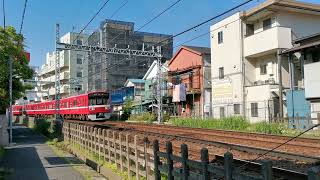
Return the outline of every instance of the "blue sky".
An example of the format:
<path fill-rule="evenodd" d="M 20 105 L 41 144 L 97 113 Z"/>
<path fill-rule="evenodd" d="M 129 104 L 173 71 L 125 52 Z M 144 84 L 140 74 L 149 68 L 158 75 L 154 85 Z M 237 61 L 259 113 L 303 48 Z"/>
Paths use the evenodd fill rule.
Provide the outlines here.
<path fill-rule="evenodd" d="M 28 0 L 28 4 L 24 22 L 23 33 L 26 39 L 26 48 L 31 54 L 31 65 L 40 65 L 44 63 L 46 53 L 54 50 L 55 29 L 55 23 L 60 23 L 61 29 L 61 35 L 74 29 L 75 32 L 79 32 L 82 26 L 86 24 L 97 10 L 106 0 Z M 246 0 L 182 0 L 180 3 L 147 26 L 140 31 L 143 31 L 170 34 L 174 34 L 184 30 L 198 23 L 222 12 L 232 7 L 245 1 Z M 128 0 L 128 3 L 112 18 L 117 20 L 130 21 L 135 23 L 135 28 L 137 29 L 154 16 L 177 0 Z M 22 11 L 25 0 L 5 0 L 6 10 L 6 24 L 11 25 L 17 28 L 20 27 Z M 125 0 L 111 0 L 84 32 L 89 33 L 98 28 L 100 22 L 110 17 L 114 12 Z M 174 39 L 174 46 L 182 43 L 198 35 L 209 31 L 209 27 L 211 23 L 202 26 L 196 30 Z M 188 43 L 189 45 L 210 46 L 209 41 L 209 35 L 207 35 Z M 257 0 L 243 7 L 245 9 L 258 3 L 264 2 Z M 0 11 L 0 24 L 3 25 L 2 8 Z M 307 2 L 320 3 L 320 0 L 303 0 Z"/>

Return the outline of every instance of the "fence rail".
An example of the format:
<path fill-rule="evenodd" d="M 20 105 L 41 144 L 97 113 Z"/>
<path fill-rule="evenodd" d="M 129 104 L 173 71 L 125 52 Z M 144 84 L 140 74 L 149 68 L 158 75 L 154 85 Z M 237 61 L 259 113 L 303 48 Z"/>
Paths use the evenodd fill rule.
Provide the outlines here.
<path fill-rule="evenodd" d="M 260 172 L 248 172 L 246 168 L 236 170 L 232 153 L 228 152 L 224 154 L 223 162 L 219 163 L 213 163 L 209 161 L 208 149 L 202 148 L 200 152 L 200 161 L 193 160 L 189 159 L 188 145 L 182 143 L 179 155 L 173 153 L 173 147 L 171 142 L 166 142 L 166 147 L 160 148 L 159 141 L 155 139 L 151 145 L 147 138 L 122 132 L 99 128 L 96 128 L 78 124 L 64 122 L 63 129 L 64 140 L 69 143 L 80 148 L 82 150 L 96 154 L 98 159 L 109 163 L 116 164 L 118 169 L 128 174 L 128 179 L 140 179 L 143 177 L 147 179 L 154 179 L 159 180 L 165 176 L 168 180 L 177 179 L 200 179 L 207 180 L 215 178 L 229 180 L 237 179 L 270 180 L 274 178 L 274 173 L 271 161 L 264 161 L 261 165 Z M 311 169 L 308 173 L 308 180 L 320 180 L 320 174 L 319 169 Z M 165 152 L 160 150 L 165 148 Z"/>
<path fill-rule="evenodd" d="M 125 133 L 82 125 L 64 122 L 63 126 L 63 130 L 64 140 L 71 143 L 73 145 L 77 145 L 81 149 L 97 155 L 99 160 L 111 163 L 117 165 L 117 168 L 123 172 L 127 172 L 130 179 L 135 176 L 137 180 L 143 177 L 150 179 L 154 179 L 152 172 L 154 165 L 151 159 L 153 156 L 153 152 L 151 148 L 149 148 L 149 143 L 145 140 L 140 138 L 136 135 L 133 136 L 128 133 Z"/>

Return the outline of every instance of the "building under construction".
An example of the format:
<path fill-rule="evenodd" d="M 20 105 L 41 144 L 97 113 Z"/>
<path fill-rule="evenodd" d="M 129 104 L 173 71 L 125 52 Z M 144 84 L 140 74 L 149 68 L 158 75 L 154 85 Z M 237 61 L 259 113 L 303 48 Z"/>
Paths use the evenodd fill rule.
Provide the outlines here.
<path fill-rule="evenodd" d="M 88 70 L 88 90 L 113 90 L 122 87 L 127 79 L 132 78 L 142 78 L 154 60 L 154 58 L 133 56 L 114 54 L 108 54 L 97 52 L 89 55 Z M 173 42 L 170 35 L 143 32 L 135 31 L 133 22 L 116 21 L 107 19 L 101 23 L 100 28 L 92 34 L 88 39 L 88 44 L 94 46 L 100 46 L 110 48 L 114 47 L 121 48 L 129 48 L 133 50 L 143 50 L 147 51 L 156 50 L 159 45 L 161 48 L 161 53 L 163 57 L 163 62 L 171 58 L 173 51 Z"/>

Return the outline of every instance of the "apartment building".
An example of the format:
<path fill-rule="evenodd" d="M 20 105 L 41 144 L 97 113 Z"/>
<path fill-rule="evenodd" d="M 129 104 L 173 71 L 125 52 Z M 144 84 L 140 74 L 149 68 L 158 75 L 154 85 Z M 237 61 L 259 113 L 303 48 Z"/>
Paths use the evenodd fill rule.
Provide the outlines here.
<path fill-rule="evenodd" d="M 292 47 L 292 41 L 301 37 L 316 33 L 320 28 L 320 4 L 312 4 L 289 0 L 267 0 L 261 4 L 246 11 L 236 13 L 211 26 L 211 48 L 212 70 L 212 98 L 213 104 L 212 109 L 214 118 L 219 118 L 227 116 L 242 115 L 247 117 L 251 122 L 264 121 L 272 121 L 278 118 L 286 115 L 286 97 L 285 90 L 289 88 L 289 69 L 288 58 L 279 55 L 281 51 Z"/>
<path fill-rule="evenodd" d="M 60 97 L 66 97 L 71 95 L 85 93 L 88 89 L 88 53 L 79 51 L 64 50 L 60 52 L 60 82 L 61 86 L 60 91 Z M 46 63 L 42 65 L 40 70 L 39 77 L 40 88 L 43 93 L 42 100 L 53 99 L 55 95 L 55 63 L 56 59 L 55 56 L 55 52 L 47 53 L 46 58 Z M 64 43 L 83 45 L 87 45 L 88 35 L 81 34 L 77 39 L 78 33 L 69 32 L 61 37 L 60 41 Z"/>
<path fill-rule="evenodd" d="M 88 78 L 89 86 L 89 90 L 112 90 L 121 88 L 127 79 L 141 79 L 156 58 L 130 56 L 126 55 L 97 53 L 93 53 L 89 62 L 88 66 L 89 80 Z M 100 23 L 100 28 L 92 34 L 90 36 L 88 41 L 90 45 L 111 48 L 115 47 L 124 49 L 129 48 L 135 50 L 144 50 L 149 51 L 156 50 L 157 46 L 161 46 L 161 53 L 163 56 L 163 61 L 171 58 L 173 51 L 173 44 L 171 36 L 162 34 L 135 31 L 133 22 L 117 21 L 108 19 Z M 156 43 L 163 42 L 160 44 Z"/>

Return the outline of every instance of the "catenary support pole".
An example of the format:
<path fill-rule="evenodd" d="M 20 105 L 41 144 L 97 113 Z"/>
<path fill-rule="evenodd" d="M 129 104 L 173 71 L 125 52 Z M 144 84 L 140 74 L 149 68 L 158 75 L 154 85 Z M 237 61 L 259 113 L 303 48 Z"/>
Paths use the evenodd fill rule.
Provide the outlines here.
<path fill-rule="evenodd" d="M 162 67 L 161 62 L 161 57 L 160 55 L 157 59 L 157 67 L 158 65 L 157 70 L 157 94 L 158 110 L 158 114 L 157 119 L 159 124 L 162 123 L 162 90 L 161 86 L 162 76 L 161 65 Z M 160 49 L 160 47 L 158 47 L 158 53 L 161 54 Z"/>
<path fill-rule="evenodd" d="M 59 120 L 60 122 L 60 87 L 61 89 L 60 80 L 60 64 L 59 51 L 57 47 L 57 43 L 58 44 L 60 40 L 59 39 L 59 34 L 60 28 L 59 24 L 56 24 L 56 36 L 55 53 L 55 115 L 56 124 Z"/>

